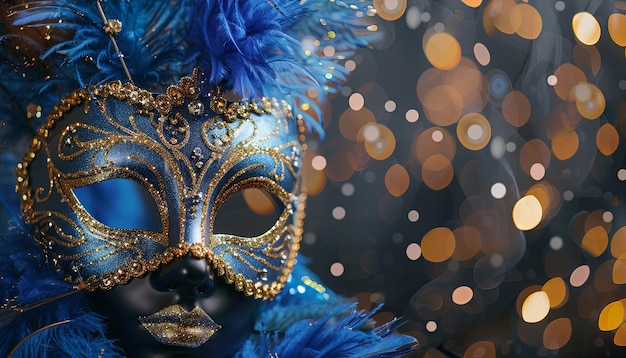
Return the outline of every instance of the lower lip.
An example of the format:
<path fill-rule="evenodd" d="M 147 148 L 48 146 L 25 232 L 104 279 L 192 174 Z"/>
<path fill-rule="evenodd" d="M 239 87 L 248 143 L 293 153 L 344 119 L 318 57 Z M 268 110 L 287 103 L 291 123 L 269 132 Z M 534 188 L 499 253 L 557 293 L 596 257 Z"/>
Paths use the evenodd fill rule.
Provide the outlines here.
<path fill-rule="evenodd" d="M 219 328 L 207 327 L 196 325 L 186 325 L 179 323 L 160 322 L 162 323 L 143 323 L 143 325 L 154 338 L 159 342 L 166 345 L 194 348 L 198 347 L 207 342 L 208 340 Z"/>

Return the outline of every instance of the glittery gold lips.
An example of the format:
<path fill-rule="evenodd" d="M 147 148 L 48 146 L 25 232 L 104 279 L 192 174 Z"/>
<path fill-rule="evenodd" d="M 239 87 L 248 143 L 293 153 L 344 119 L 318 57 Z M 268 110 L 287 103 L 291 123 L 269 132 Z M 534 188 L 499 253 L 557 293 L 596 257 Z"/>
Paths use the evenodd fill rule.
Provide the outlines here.
<path fill-rule="evenodd" d="M 139 320 L 147 331 L 159 342 L 166 345 L 195 348 L 207 342 L 210 337 L 222 327 L 215 323 L 211 317 L 199 307 L 196 306 L 192 311 L 188 312 L 179 305 L 171 305 L 149 316 L 140 316 Z"/>

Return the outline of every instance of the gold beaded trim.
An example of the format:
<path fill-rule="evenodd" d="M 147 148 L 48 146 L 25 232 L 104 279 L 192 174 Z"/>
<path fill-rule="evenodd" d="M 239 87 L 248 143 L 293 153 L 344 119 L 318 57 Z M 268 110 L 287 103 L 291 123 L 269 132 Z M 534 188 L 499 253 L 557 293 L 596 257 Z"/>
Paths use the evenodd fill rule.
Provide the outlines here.
<path fill-rule="evenodd" d="M 144 111 L 156 110 L 161 116 L 168 117 L 174 107 L 182 106 L 186 99 L 192 99 L 190 106 L 190 112 L 194 105 L 201 105 L 199 101 L 192 101 L 200 98 L 200 91 L 196 86 L 201 70 L 197 67 L 193 72 L 193 77 L 182 77 L 177 85 L 167 86 L 166 92 L 155 97 L 149 91 L 140 88 L 129 82 L 123 83 L 119 80 L 107 83 L 100 87 L 93 88 L 92 92 L 95 96 L 104 97 L 111 96 L 119 100 L 124 100 L 135 106 L 141 106 Z M 207 96 L 210 100 L 210 109 L 215 113 L 223 116 L 226 122 L 231 123 L 239 119 L 245 120 L 249 119 L 251 114 L 261 115 L 267 113 L 271 108 L 270 100 L 264 100 L 264 107 L 259 107 L 253 99 L 248 102 L 230 102 L 225 99 L 220 88 L 216 87 Z"/>

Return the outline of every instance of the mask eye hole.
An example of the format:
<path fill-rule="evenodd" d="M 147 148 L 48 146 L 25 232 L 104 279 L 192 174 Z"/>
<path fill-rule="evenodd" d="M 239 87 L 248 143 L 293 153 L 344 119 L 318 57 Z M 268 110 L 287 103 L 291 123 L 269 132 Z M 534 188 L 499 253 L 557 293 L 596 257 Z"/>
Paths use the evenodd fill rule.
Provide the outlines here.
<path fill-rule="evenodd" d="M 72 189 L 74 195 L 85 210 L 95 219 L 104 225 L 112 228 L 145 230 L 161 232 L 162 228 L 159 212 L 154 198 L 145 187 L 133 180 L 121 178 L 115 178 Z"/>
<path fill-rule="evenodd" d="M 223 204 L 219 207 L 213 223 L 213 234 L 225 234 L 243 237 L 254 237 L 259 236 L 265 233 L 276 223 L 285 207 L 285 205 L 274 195 L 260 189 L 252 188 L 248 188 L 237 192 L 227 198 Z"/>

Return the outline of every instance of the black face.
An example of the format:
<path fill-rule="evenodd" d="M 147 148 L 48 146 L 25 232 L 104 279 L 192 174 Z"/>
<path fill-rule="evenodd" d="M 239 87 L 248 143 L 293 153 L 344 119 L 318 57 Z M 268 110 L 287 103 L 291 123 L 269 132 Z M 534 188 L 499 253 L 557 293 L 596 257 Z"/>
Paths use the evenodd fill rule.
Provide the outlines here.
<path fill-rule="evenodd" d="M 246 296 L 225 283 L 221 277 L 216 277 L 211 268 L 204 259 L 197 259 L 187 255 L 169 263 L 143 277 L 134 279 L 127 284 L 117 286 L 109 291 L 98 291 L 88 294 L 88 298 L 94 305 L 95 309 L 107 318 L 109 338 L 118 340 L 118 345 L 123 348 L 128 357 L 162 358 L 173 357 L 228 357 L 238 351 L 252 332 L 256 316 L 262 301 Z M 196 306 L 208 314 L 221 328 L 204 343 L 196 347 L 160 343 L 140 322 L 139 317 L 148 317 L 168 307 L 179 307 L 190 313 Z"/>

